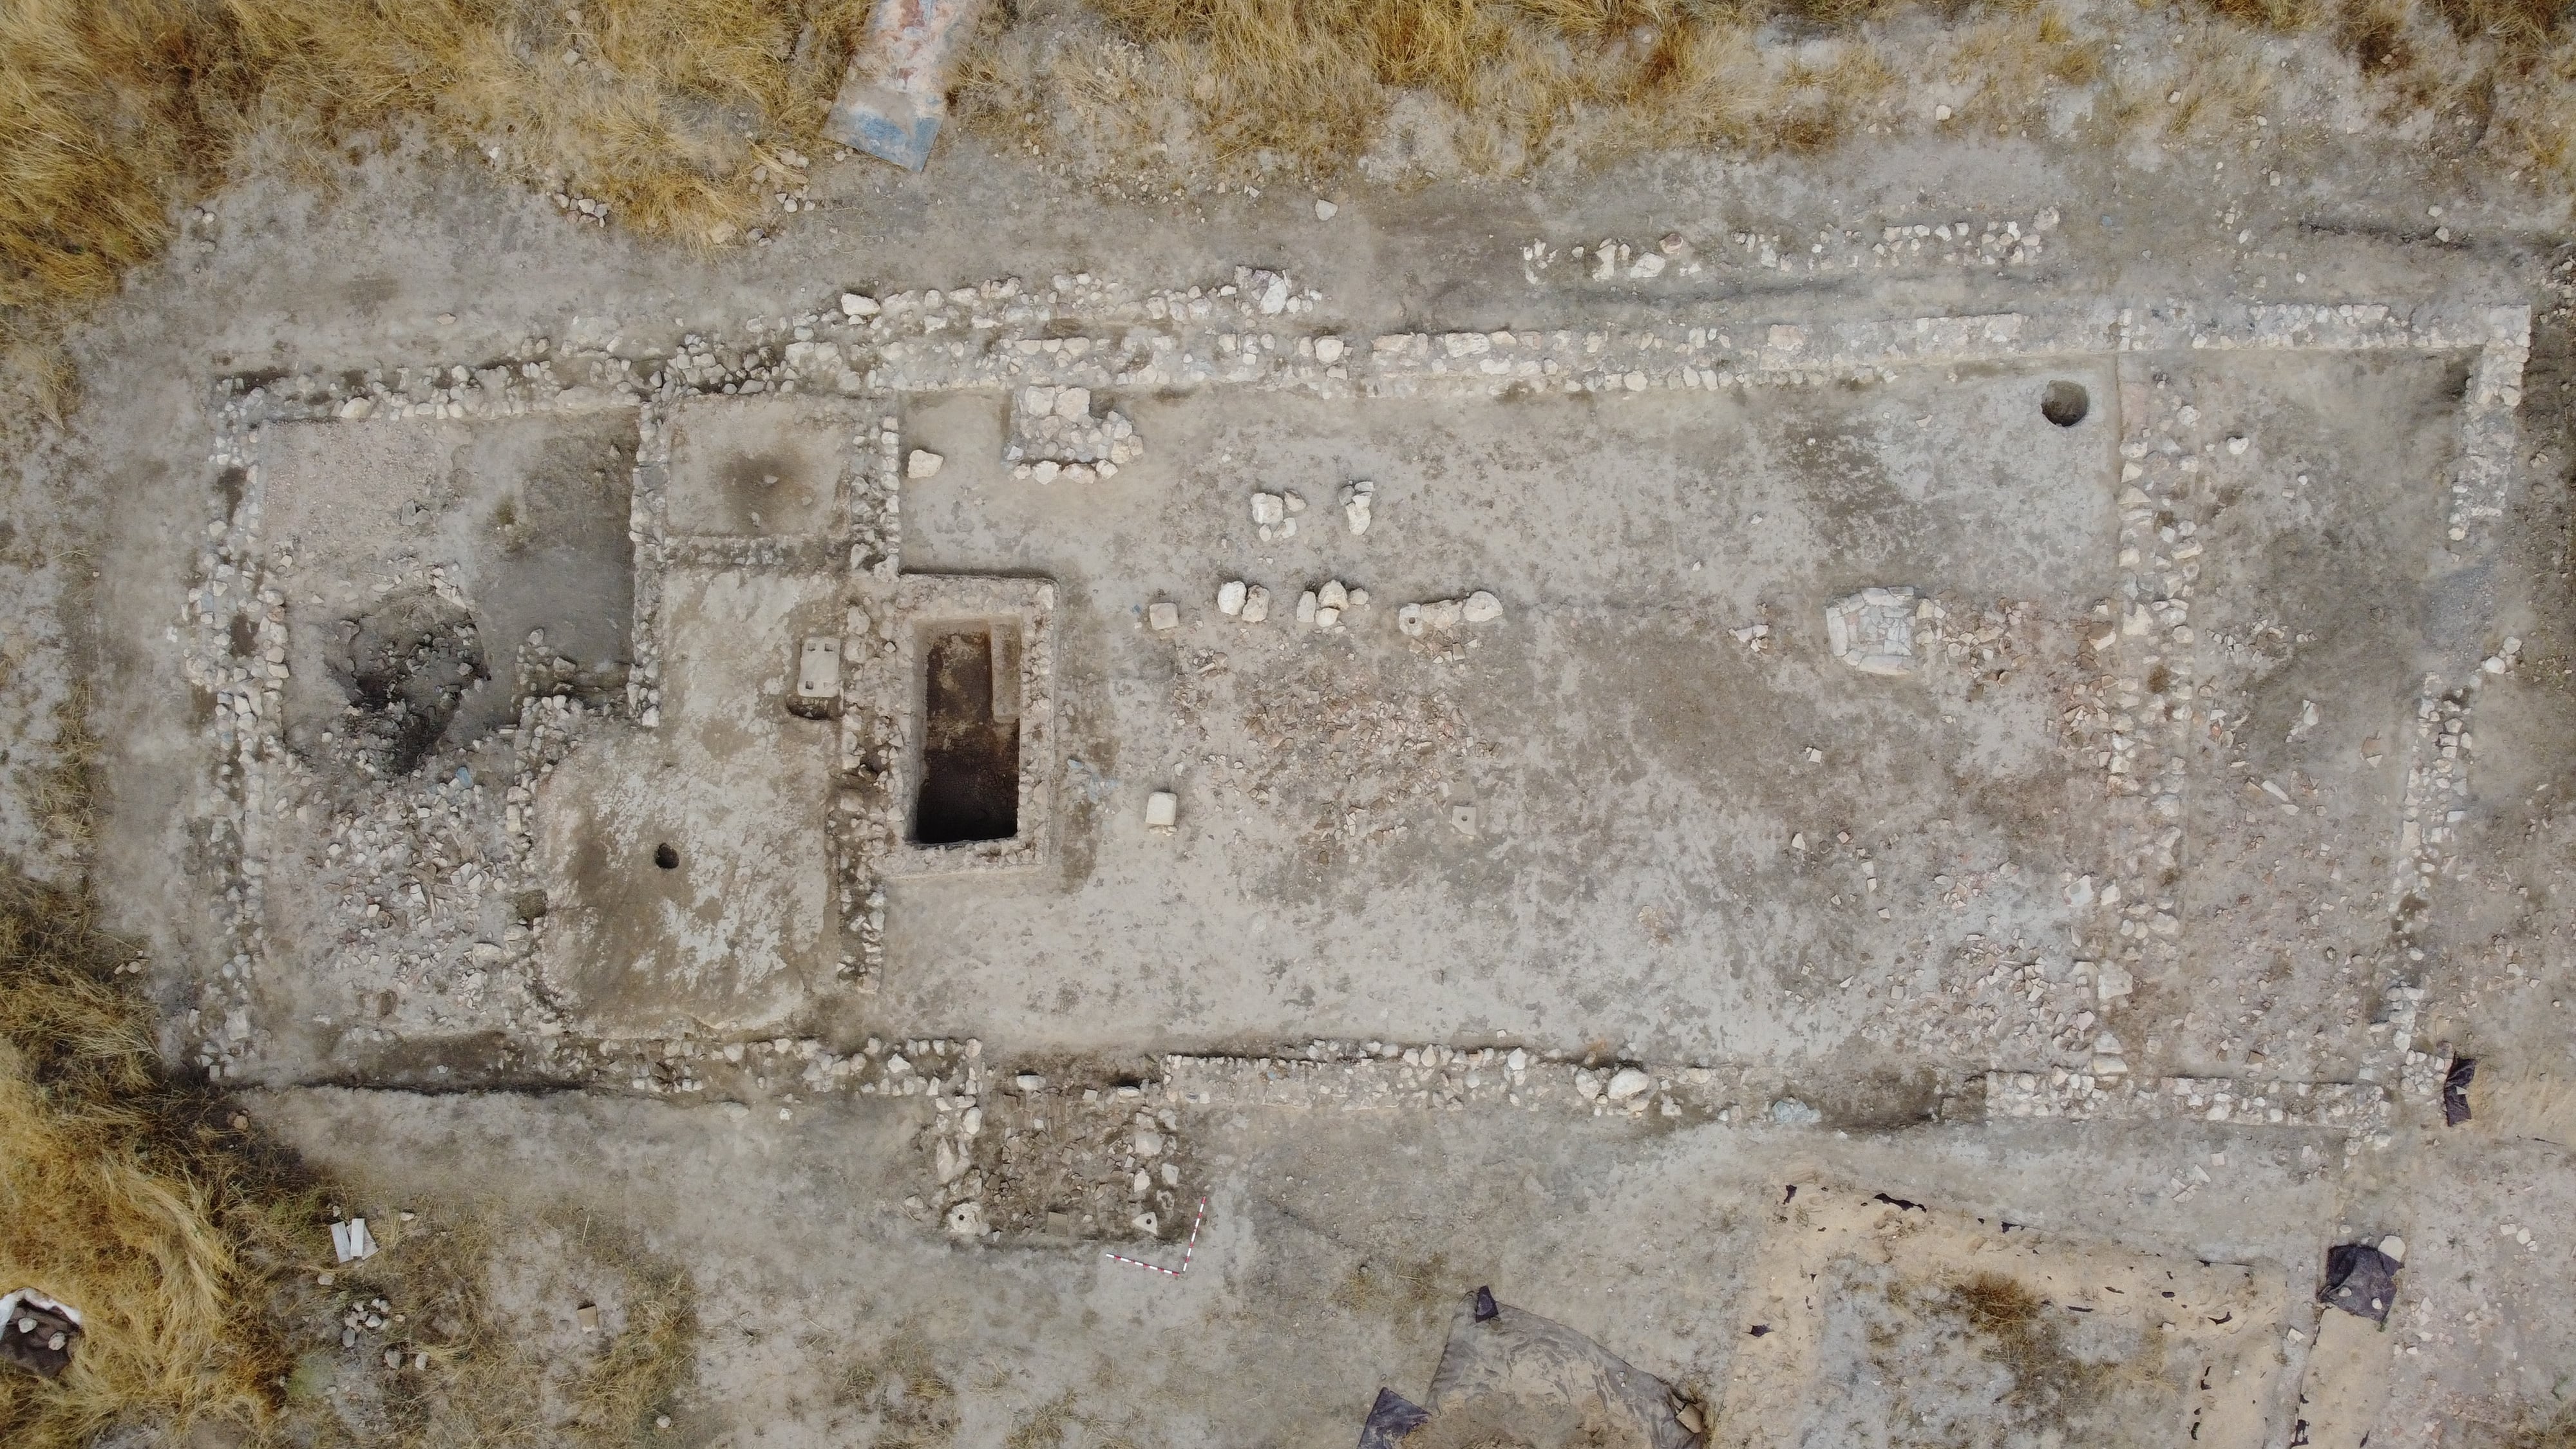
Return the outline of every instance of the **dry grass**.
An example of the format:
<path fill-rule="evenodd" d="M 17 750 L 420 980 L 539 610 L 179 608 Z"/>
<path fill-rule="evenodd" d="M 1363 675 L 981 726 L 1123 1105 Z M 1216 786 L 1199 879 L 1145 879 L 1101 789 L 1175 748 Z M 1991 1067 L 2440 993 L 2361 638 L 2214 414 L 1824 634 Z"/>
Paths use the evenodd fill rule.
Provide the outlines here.
<path fill-rule="evenodd" d="M 774 178 L 792 169 L 781 150 L 811 144 L 864 21 L 865 0 L 593 0 L 574 8 L 532 0 L 12 0 L 0 13 L 0 306 L 15 308 L 102 295 L 168 244 L 172 204 L 204 192 L 255 134 L 318 160 L 389 142 L 405 127 L 480 153 L 509 176 L 609 203 L 618 219 L 650 234 L 719 241 L 760 213 Z"/>
<path fill-rule="evenodd" d="M 1125 131 L 1108 149 L 1138 150 L 1140 108 L 1176 107 L 1216 174 L 1281 166 L 1321 176 L 1348 167 L 1382 139 L 1402 98 L 1421 97 L 1446 111 L 1460 158 L 1471 171 L 1514 171 L 1545 153 L 1570 124 L 1581 123 L 1592 153 L 1717 144 L 1752 151 L 1815 151 L 1840 141 L 1899 81 L 1894 66 L 1852 34 L 1865 21 L 1896 7 L 1888 0 L 1157 0 L 1097 0 L 1117 42 L 1104 52 L 1042 49 L 1015 36 L 997 12 L 961 77 L 960 104 L 970 122 L 1046 149 L 1060 99 L 1085 120 L 1098 109 L 1102 72 L 1116 72 L 1115 99 L 1127 103 Z M 1766 24 L 1821 41 L 1825 55 L 1756 42 Z"/>
<path fill-rule="evenodd" d="M 312 1219 L 311 1188 L 287 1165 L 232 1129 L 221 1105 L 161 1076 L 153 1053 L 148 1008 L 110 974 L 126 953 L 94 931 L 84 904 L 67 895 L 16 883 L 0 893 L 0 1203 L 0 1281 L 37 1288 L 85 1311 L 85 1331 L 71 1367 L 53 1381 L 0 1373 L 0 1420 L 14 1449 L 41 1449 L 85 1443 L 110 1425 L 140 1421 L 177 1428 L 212 1420 L 255 1431 L 271 1422 L 278 1406 L 276 1381 L 289 1365 L 285 1336 L 263 1307 L 291 1258 L 290 1236 Z"/>
<path fill-rule="evenodd" d="M 874 1355 L 857 1360 L 845 1368 L 835 1401 L 874 1414 L 879 1428 L 872 1443 L 883 1449 L 943 1449 L 954 1442 L 960 1418 L 955 1387 L 938 1370 L 936 1358 L 925 1341 L 909 1332 L 896 1334 Z"/>
<path fill-rule="evenodd" d="M 656 1414 L 667 1412 L 690 1371 L 698 1328 L 693 1284 L 683 1268 L 644 1250 L 637 1241 L 587 1216 L 560 1210 L 510 1227 L 517 1234 L 541 1233 L 556 1259 L 585 1278 L 612 1276 L 621 1282 L 624 1325 L 606 1344 L 566 1361 L 551 1361 L 530 1347 L 528 1329 L 494 1298 L 494 1265 L 502 1224 L 488 1213 L 467 1213 L 430 1235 L 399 1243 L 346 1278 L 343 1294 L 358 1299 L 381 1295 L 404 1317 L 412 1336 L 395 1344 L 401 1366 L 380 1376 L 382 1422 L 365 1441 L 395 1449 L 613 1449 L 648 1440 Z M 426 1369 L 411 1366 L 422 1352 L 430 1359 Z"/>
<path fill-rule="evenodd" d="M 1088 43 L 1057 0 L 1027 0 L 1029 20 L 997 6 L 959 83 L 960 110 L 981 131 L 1147 191 L 1288 177 L 1325 181 L 1373 154 L 1404 170 L 1516 175 L 1553 161 L 1594 161 L 1648 150 L 1712 148 L 1739 155 L 1821 152 L 1867 134 L 1921 130 L 1930 120 L 1924 82 L 1947 83 L 1958 121 L 1995 134 L 2038 135 L 2059 97 L 2091 91 L 2087 135 L 2197 144 L 2283 132 L 2307 88 L 2351 86 L 2413 144 L 2448 165 L 2470 155 L 2552 189 L 2576 181 L 2576 29 L 2564 0 L 2200 0 L 2187 24 L 2155 9 L 2130 22 L 2098 9 L 2080 22 L 2044 0 L 1093 0 L 1110 38 Z M 2131 41 L 2115 72 L 2112 41 Z M 2333 75 L 2336 50 L 2353 70 Z"/>
<path fill-rule="evenodd" d="M 2500 1449 L 2576 1449 L 2576 1410 L 2559 1409 L 2554 1411 L 2536 1412 L 2508 1432 L 2500 1441 Z"/>

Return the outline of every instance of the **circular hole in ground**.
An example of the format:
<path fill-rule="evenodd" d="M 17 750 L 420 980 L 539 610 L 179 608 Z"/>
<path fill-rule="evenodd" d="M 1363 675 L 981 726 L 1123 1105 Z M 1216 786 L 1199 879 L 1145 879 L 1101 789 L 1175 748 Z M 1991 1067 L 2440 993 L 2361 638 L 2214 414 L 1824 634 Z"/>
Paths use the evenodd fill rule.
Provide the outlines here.
<path fill-rule="evenodd" d="M 675 869 L 679 863 L 678 853 L 670 844 L 663 843 L 656 846 L 653 853 L 654 864 L 661 869 L 668 870 Z"/>
<path fill-rule="evenodd" d="M 2070 428 L 2081 422 L 2089 412 L 2089 396 L 2087 390 L 2076 382 L 2060 379 L 2047 384 L 2041 402 L 2042 415 L 2051 423 L 2062 428 Z"/>

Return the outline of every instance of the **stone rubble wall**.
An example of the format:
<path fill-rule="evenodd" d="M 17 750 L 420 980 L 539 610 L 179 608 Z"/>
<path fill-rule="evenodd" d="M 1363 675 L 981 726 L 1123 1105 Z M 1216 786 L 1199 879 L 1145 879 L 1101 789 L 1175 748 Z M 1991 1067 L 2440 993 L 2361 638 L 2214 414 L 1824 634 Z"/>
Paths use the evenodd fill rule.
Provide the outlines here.
<path fill-rule="evenodd" d="M 1662 284 L 1758 269 L 1803 278 L 1868 270 L 1924 274 L 1946 269 L 2003 269 L 2036 265 L 2047 251 L 2046 236 L 2060 225 L 2059 211 L 2050 207 L 2025 218 L 1959 218 L 1947 214 L 1934 221 L 1880 226 L 1875 230 L 1826 227 L 1808 239 L 1752 230 L 1731 230 L 1723 240 L 1699 244 L 1680 232 L 1667 233 L 1651 245 L 1607 237 L 1595 244 L 1552 245 L 1540 239 L 1521 248 L 1524 276 L 1531 285 Z"/>
<path fill-rule="evenodd" d="M 2376 1083 L 2299 1083 L 2187 1077 L 2105 1077 L 2059 1070 L 2043 1073 L 1996 1071 L 1984 1074 L 1985 1106 L 1988 1118 L 2039 1119 L 2112 1122 L 2170 1120 L 2325 1128 L 2364 1135 L 2386 1131 L 2390 1107 L 2387 1091 Z"/>
<path fill-rule="evenodd" d="M 1684 1123 L 1772 1121 L 1794 1124 L 1817 1121 L 1817 1114 L 1757 1072 L 1740 1067 L 1613 1065 L 1591 1066 L 1568 1060 L 1564 1053 L 1539 1053 L 1520 1048 L 1318 1042 L 1291 1056 L 1170 1055 L 1162 1058 L 1168 1090 L 1183 1104 L 1206 1109 L 1268 1108 L 1453 1111 L 1476 1107 L 1502 1107 L 1567 1115 L 1672 1119 Z"/>
<path fill-rule="evenodd" d="M 2527 308 L 2467 305 L 2152 305 L 1812 324 L 1762 323 L 1732 303 L 1657 328 L 1407 332 L 1356 340 L 1302 323 L 1320 299 L 1282 274 L 1246 267 L 1216 285 L 1138 291 L 1073 273 L 1033 287 L 1014 279 L 872 299 L 845 293 L 838 307 L 745 322 L 736 338 L 689 336 L 667 357 L 529 338 L 509 361 L 318 372 L 219 383 L 212 471 L 238 470 L 240 505 L 212 521 L 181 614 L 188 679 L 213 697 L 211 737 L 223 764 L 196 818 L 223 879 L 232 953 L 204 983 L 188 1032 L 209 1071 L 238 1070 L 253 1054 L 248 984 L 264 967 L 264 876 L 281 857 L 295 765 L 278 740 L 285 633 L 283 597 L 267 580 L 275 544 L 261 536 L 260 429 L 288 420 L 506 417 L 635 408 L 643 414 L 633 493 L 636 636 L 624 715 L 647 728 L 657 725 L 661 662 L 651 623 L 675 544 L 664 527 L 668 408 L 687 398 L 815 391 L 839 396 L 1054 387 L 1256 386 L 1340 397 L 1499 392 L 1536 385 L 1567 393 L 1803 386 L 1961 362 L 2217 350 L 2411 350 L 2475 354 L 2451 489 L 2450 541 L 2481 549 L 2515 473 L 2520 376 L 2530 340 Z M 552 1018 L 529 982 L 527 933 L 488 926 L 525 887 L 524 810 L 517 830 L 484 806 L 407 795 L 444 775 L 444 762 L 329 828 L 333 839 L 399 834 L 429 805 L 444 848 L 423 837 L 369 849 L 377 874 L 346 881 L 346 900 L 413 911 L 434 926 L 390 951 L 339 952 L 341 963 L 388 954 L 386 989 L 449 999 L 399 1023 L 548 1032 Z M 2148 655 L 2127 650 L 2188 644 L 2189 544 L 2147 535 L 2164 471 L 2188 461 L 2141 435 L 2140 477 L 2124 481 L 2123 545 L 2139 550 L 2117 611 L 2120 667 L 2105 671 L 2097 759 L 2161 820 L 2172 811 L 2153 721 L 2136 723 Z M 2439 874 L 2452 811 L 2465 793 L 2466 705 L 2428 682 L 2408 788 L 2409 854 L 2420 877 Z M 900 559 L 898 428 L 877 429 L 873 473 L 853 465 L 851 568 L 891 580 Z M 2122 949 L 2165 950 L 2175 912 L 2146 888 L 2141 868 L 2117 905 Z M 521 723 L 516 790 L 596 714 L 553 706 Z M 855 891 L 849 905 L 858 948 L 845 968 L 865 982 L 881 964 L 882 897 Z M 1685 1114 L 1723 1092 L 1686 1078 L 1650 1097 Z M 234 658 L 228 624 L 245 604 L 257 610 L 251 655 Z M 2095 978 L 2102 1003 L 2117 1001 L 2134 968 L 2105 961 Z M 1912 255 L 1923 235 L 1886 235 L 1870 255 Z M 1471 1089 L 1513 1096 L 1508 1071 Z M 1383 1091 L 1429 1091 L 1397 1070 Z M 1380 1090 L 1374 1065 L 1346 1085 Z M 2139 832 L 2158 850 L 2170 823 Z M 2036 226 L 2016 242 L 2026 258 L 2036 245 Z M 1982 265 L 1992 226 L 1973 242 Z"/>

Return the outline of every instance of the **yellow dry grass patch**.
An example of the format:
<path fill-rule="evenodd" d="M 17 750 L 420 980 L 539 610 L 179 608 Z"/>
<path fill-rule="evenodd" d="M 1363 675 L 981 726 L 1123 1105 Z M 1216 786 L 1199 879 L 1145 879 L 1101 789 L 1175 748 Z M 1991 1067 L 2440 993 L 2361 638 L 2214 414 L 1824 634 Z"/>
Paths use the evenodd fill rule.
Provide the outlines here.
<path fill-rule="evenodd" d="M 79 1445 L 116 1422 L 135 1419 L 174 1427 L 211 1419 L 255 1429 L 269 1422 L 286 1359 L 282 1337 L 262 1308 L 290 1228 L 311 1210 L 303 1189 L 279 1163 L 262 1160 L 205 1099 L 172 1086 L 157 1074 L 143 1003 L 102 971 L 122 956 L 91 930 L 86 912 L 73 897 L 19 885 L 0 898 L 0 1205 L 0 1278 L 9 1288 L 32 1287 L 84 1311 L 84 1331 L 70 1367 L 54 1381 L 0 1371 L 0 1422 L 13 1449 Z"/>
<path fill-rule="evenodd" d="M 255 133 L 323 158 L 418 125 L 439 141 L 479 151 L 510 176 L 609 203 L 616 218 L 647 233 L 716 240 L 760 212 L 769 177 L 789 169 L 780 149 L 812 143 L 865 19 L 865 0 L 593 0 L 570 6 L 536 0 L 12 0 L 0 13 L 0 307 L 102 295 L 168 243 L 170 206 L 209 187 Z"/>
<path fill-rule="evenodd" d="M 1095 0 L 1113 38 L 1103 46 L 1039 46 L 993 18 L 961 71 L 958 100 L 969 123 L 1044 151 L 1066 145 L 1060 119 L 1089 134 L 1095 153 L 1130 155 L 1148 172 L 1159 120 L 1177 113 L 1206 164 L 1201 180 L 1280 168 L 1325 177 L 1351 166 L 1383 138 L 1400 103 L 1414 96 L 1441 109 L 1460 161 L 1471 173 L 1512 173 L 1557 152 L 1596 159 L 1650 149 L 1718 146 L 1745 153 L 1818 151 L 1887 116 L 1901 79 L 1896 59 L 1856 29 L 1865 19 L 1897 8 L 1891 0 L 1127 0 Z M 1766 25 L 1807 41 L 1795 47 L 1762 42 Z"/>
<path fill-rule="evenodd" d="M 149 1007 L 113 971 L 127 954 L 96 931 L 78 898 L 13 882 L 0 890 L 0 1292 L 27 1286 L 82 1310 L 84 1328 L 68 1368 L 52 1381 L 0 1366 L 0 1441 L 13 1449 L 72 1449 L 115 1427 L 133 1427 L 177 1443 L 196 1425 L 219 1424 L 257 1441 L 421 1449 L 610 1449 L 647 1439 L 692 1368 L 698 1328 L 690 1276 L 614 1227 L 563 1208 L 507 1223 L 479 1209 L 428 1211 L 417 1226 L 376 1219 L 386 1250 L 321 1284 L 332 1204 L 354 1202 L 245 1129 L 231 1105 L 163 1076 L 152 1048 Z M 524 1324 L 494 1300 L 495 1247 L 503 1233 L 545 1232 L 561 1259 L 593 1283 L 617 1282 L 623 1321 L 616 1334 L 565 1359 L 530 1352 Z M 343 1350 L 336 1337 L 340 1310 L 382 1296 L 405 1326 Z M 355 1400 L 373 1406 L 351 1421 L 325 1388 L 353 1377 L 373 1381 Z"/>

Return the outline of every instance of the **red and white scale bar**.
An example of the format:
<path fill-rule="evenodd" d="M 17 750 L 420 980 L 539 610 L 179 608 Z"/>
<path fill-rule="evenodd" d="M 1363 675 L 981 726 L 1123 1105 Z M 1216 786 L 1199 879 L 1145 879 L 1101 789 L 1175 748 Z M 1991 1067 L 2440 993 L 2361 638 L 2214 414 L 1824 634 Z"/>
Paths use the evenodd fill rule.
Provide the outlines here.
<path fill-rule="evenodd" d="M 1184 1275 L 1189 1268 L 1198 1234 L 1204 1219 L 1207 1200 L 1203 1197 L 1199 1203 L 1191 1234 L 1185 1247 L 1183 1262 L 1178 1269 L 1168 1268 L 1138 1259 L 1114 1253 L 1104 1254 L 1111 1260 L 1176 1278 Z"/>

